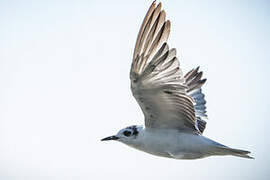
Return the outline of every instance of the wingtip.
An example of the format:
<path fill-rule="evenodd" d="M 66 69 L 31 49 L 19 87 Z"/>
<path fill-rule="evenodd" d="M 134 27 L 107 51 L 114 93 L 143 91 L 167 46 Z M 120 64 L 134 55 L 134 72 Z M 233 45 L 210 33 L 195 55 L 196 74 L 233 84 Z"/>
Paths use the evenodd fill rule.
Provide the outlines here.
<path fill-rule="evenodd" d="M 197 73 L 199 71 L 200 67 L 199 65 L 195 70 Z"/>
<path fill-rule="evenodd" d="M 165 26 L 167 27 L 165 27 L 167 31 L 167 36 L 170 36 L 169 35 L 171 27 L 171 24 L 170 20 L 167 20 L 165 23 L 167 24 Z M 168 38 L 169 37 L 167 37 L 167 38 Z"/>
<path fill-rule="evenodd" d="M 166 22 L 168 27 L 170 28 L 171 24 L 170 20 L 167 20 Z"/>
<path fill-rule="evenodd" d="M 152 6 L 156 6 L 156 0 L 154 0 L 151 5 Z"/>
<path fill-rule="evenodd" d="M 203 84 L 207 81 L 206 77 L 205 79 L 202 79 L 201 82 Z"/>
<path fill-rule="evenodd" d="M 157 1 L 155 0 L 154 0 L 151 5 L 152 5 L 156 6 Z M 160 1 L 157 6 L 157 7 L 161 6 L 159 7 L 162 7 L 162 3 Z"/>
<path fill-rule="evenodd" d="M 158 7 L 162 7 L 162 3 L 160 1 L 157 6 Z M 156 1 L 155 0 L 155 2 L 156 2 Z"/>

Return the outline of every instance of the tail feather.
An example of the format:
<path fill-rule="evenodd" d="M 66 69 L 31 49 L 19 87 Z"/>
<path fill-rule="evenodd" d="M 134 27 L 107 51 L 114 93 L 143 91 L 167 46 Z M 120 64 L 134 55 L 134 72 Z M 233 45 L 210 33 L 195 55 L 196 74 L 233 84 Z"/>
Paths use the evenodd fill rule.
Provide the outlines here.
<path fill-rule="evenodd" d="M 227 147 L 218 147 L 217 151 L 218 155 L 231 155 L 244 158 L 253 159 L 255 158 L 248 155 L 249 153 L 250 155 L 250 152 L 245 150 L 235 149 Z"/>

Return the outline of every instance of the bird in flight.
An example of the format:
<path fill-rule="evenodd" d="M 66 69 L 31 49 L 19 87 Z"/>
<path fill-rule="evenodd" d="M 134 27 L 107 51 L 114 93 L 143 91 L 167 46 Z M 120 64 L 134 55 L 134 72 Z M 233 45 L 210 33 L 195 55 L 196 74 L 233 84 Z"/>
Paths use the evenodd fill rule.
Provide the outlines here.
<path fill-rule="evenodd" d="M 205 128 L 207 119 L 205 101 L 201 88 L 207 79 L 202 79 L 202 73 L 198 67 L 183 75 L 179 62 L 176 56 L 176 49 L 172 48 L 170 49 L 167 43 L 170 31 L 170 21 L 166 19 L 166 15 L 165 11 L 161 9 L 161 3 L 158 4 L 154 1 L 151 5 L 144 19 L 139 31 L 134 51 L 132 64 L 130 72 L 131 88 L 133 94 L 143 112 L 145 119 L 145 126 L 140 126 L 132 125 L 121 130 L 115 135 L 104 138 L 102 141 L 115 140 L 142 151 L 155 155 L 169 158 L 180 159 L 197 159 L 217 155 L 230 155 L 253 159 L 248 155 L 249 151 L 231 148 L 214 141 L 202 135 Z"/>

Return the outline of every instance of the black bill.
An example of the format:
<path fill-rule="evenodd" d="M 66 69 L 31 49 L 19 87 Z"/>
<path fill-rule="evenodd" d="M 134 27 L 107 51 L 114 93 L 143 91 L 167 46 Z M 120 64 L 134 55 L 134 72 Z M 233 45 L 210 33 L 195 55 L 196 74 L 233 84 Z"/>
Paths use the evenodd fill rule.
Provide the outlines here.
<path fill-rule="evenodd" d="M 102 139 L 101 140 L 101 141 L 114 140 L 116 140 L 120 138 L 116 136 L 110 136 Z"/>

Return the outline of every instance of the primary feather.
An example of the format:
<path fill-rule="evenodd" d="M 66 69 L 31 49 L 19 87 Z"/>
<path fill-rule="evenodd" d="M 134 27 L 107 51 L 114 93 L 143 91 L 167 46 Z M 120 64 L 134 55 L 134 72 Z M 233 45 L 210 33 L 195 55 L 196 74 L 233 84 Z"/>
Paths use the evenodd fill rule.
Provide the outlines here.
<path fill-rule="evenodd" d="M 153 128 L 161 128 L 176 129 L 184 131 L 188 131 L 198 133 L 202 133 L 205 127 L 206 123 L 204 119 L 207 117 L 205 113 L 205 103 L 204 96 L 201 91 L 201 86 L 205 83 L 206 79 L 201 79 L 203 73 L 198 71 L 199 67 L 193 70 L 183 76 L 179 61 L 176 56 L 176 49 L 170 49 L 167 43 L 170 31 L 170 21 L 166 19 L 166 14 L 161 8 L 161 2 L 156 6 L 155 2 L 153 2 L 148 11 L 141 26 L 137 39 L 134 51 L 132 65 L 130 73 L 131 85 L 131 89 L 133 94 L 140 106 L 145 116 L 145 126 Z"/>

